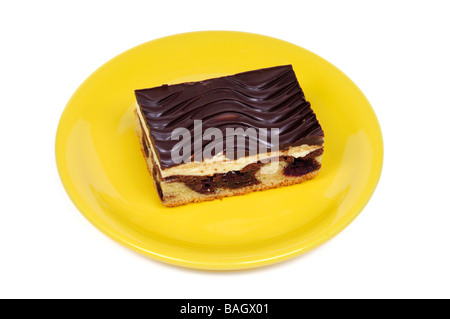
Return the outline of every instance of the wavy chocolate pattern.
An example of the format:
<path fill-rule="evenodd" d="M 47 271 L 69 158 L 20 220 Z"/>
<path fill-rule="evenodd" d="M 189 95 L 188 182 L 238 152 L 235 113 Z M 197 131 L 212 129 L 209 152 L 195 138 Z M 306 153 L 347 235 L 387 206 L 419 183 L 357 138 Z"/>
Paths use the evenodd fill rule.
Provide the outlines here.
<path fill-rule="evenodd" d="M 223 150 L 226 150 L 225 128 L 254 128 L 279 129 L 279 144 L 281 149 L 290 145 L 311 144 L 322 144 L 324 133 L 299 84 L 291 65 L 285 65 L 240 73 L 234 75 L 194 82 L 190 82 L 173 85 L 167 85 L 135 91 L 137 101 L 146 120 L 162 169 L 177 165 L 171 160 L 171 151 L 180 140 L 171 140 L 171 135 L 173 130 L 181 127 L 189 130 L 192 138 L 190 142 L 193 147 L 194 127 L 194 120 L 202 120 L 202 132 L 210 128 L 217 128 L 222 131 L 224 138 L 217 143 L 223 143 Z M 245 145 L 236 145 L 234 155 L 238 147 L 245 150 L 246 155 L 249 151 L 248 135 Z M 269 150 L 274 146 L 269 139 L 265 144 Z M 203 140 L 202 149 L 212 141 Z M 257 136 L 258 142 L 264 142 Z"/>

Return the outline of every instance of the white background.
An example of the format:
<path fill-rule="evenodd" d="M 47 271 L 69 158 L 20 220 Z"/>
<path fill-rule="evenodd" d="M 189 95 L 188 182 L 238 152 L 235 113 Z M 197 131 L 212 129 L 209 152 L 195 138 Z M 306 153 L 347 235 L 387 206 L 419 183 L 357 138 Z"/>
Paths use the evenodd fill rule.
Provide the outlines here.
<path fill-rule="evenodd" d="M 1 150 L 0 161 L 0 298 L 450 298 L 450 226 L 449 191 L 450 61 L 448 1 L 232 1 L 228 0 L 150 1 L 2 1 L 0 5 L 0 115 Z M 101 65 L 123 51 L 150 40 L 171 34 L 200 30 L 234 30 L 258 33 L 283 39 L 313 51 L 341 69 L 361 88 L 373 106 L 382 127 L 385 149 L 383 173 L 376 192 L 364 210 L 352 224 L 330 241 L 303 256 L 276 265 L 254 270 L 231 272 L 208 272 L 184 269 L 154 261 L 125 248 L 100 232 L 79 213 L 64 191 L 56 169 L 54 154 L 54 141 L 59 118 L 69 98 L 83 80 Z"/>

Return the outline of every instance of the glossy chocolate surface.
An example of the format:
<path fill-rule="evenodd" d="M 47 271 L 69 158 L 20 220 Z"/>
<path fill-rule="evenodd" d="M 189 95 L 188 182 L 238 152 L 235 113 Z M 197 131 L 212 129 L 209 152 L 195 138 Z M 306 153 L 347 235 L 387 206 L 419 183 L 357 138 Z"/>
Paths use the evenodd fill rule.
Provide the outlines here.
<path fill-rule="evenodd" d="M 322 144 L 323 131 L 301 88 L 291 65 L 280 66 L 250 71 L 228 76 L 201 81 L 161 86 L 147 89 L 135 90 L 135 96 L 147 123 L 162 169 L 178 165 L 172 161 L 171 152 L 173 148 L 180 141 L 171 139 L 172 131 L 177 128 L 185 128 L 189 130 L 192 138 L 190 142 L 193 146 L 194 128 L 194 120 L 202 120 L 202 131 L 211 128 L 219 128 L 223 133 L 223 149 L 226 156 L 225 136 L 226 128 L 246 128 L 264 129 L 279 128 L 279 148 L 281 149 L 294 145 L 308 144 L 313 145 Z M 268 151 L 274 147 L 269 137 L 267 142 L 259 141 L 266 144 Z M 235 145 L 246 149 L 244 154 L 248 154 L 248 142 L 244 145 Z M 212 141 L 202 140 L 202 149 Z"/>

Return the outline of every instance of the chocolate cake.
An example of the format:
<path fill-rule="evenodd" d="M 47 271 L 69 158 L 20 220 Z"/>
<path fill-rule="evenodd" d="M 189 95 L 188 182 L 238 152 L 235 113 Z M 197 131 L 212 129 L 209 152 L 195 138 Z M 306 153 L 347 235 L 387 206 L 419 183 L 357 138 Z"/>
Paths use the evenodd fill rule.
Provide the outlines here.
<path fill-rule="evenodd" d="M 261 69 L 195 82 L 190 82 L 135 90 L 136 104 L 137 133 L 147 165 L 162 203 L 167 206 L 177 206 L 193 202 L 198 202 L 299 183 L 314 177 L 320 172 L 324 138 L 324 133 L 299 84 L 291 64 Z"/>

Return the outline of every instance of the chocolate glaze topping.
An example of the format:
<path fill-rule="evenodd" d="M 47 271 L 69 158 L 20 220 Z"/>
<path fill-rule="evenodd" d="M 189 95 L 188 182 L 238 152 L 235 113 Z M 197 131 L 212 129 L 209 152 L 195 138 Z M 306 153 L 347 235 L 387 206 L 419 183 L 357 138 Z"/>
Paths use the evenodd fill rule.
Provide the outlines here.
<path fill-rule="evenodd" d="M 188 129 L 191 134 L 191 141 L 193 151 L 194 120 L 202 120 L 202 132 L 211 127 L 221 129 L 223 136 L 223 149 L 226 156 L 225 133 L 226 128 L 243 128 L 268 129 L 279 128 L 279 149 L 285 149 L 291 145 L 307 144 L 312 145 L 321 145 L 323 141 L 323 131 L 300 86 L 291 65 L 286 65 L 245 72 L 233 75 L 196 82 L 191 82 L 172 85 L 164 85 L 153 88 L 136 90 L 135 95 L 147 123 L 162 169 L 178 165 L 171 160 L 171 151 L 180 140 L 171 140 L 171 135 L 173 130 L 180 127 Z M 209 144 L 212 140 L 202 140 L 202 150 Z M 274 147 L 269 137 L 266 145 L 268 150 Z M 244 147 L 248 155 L 248 140 L 244 146 L 236 143 L 236 147 Z"/>

